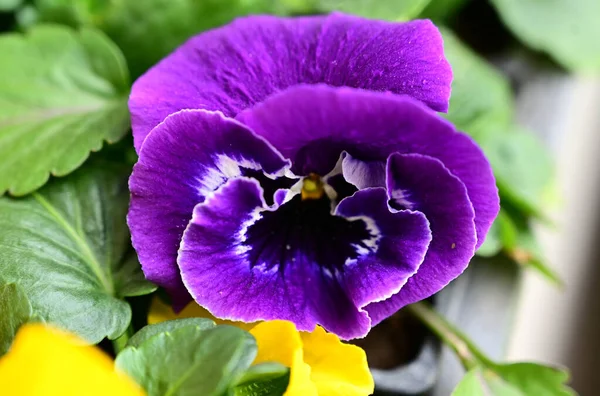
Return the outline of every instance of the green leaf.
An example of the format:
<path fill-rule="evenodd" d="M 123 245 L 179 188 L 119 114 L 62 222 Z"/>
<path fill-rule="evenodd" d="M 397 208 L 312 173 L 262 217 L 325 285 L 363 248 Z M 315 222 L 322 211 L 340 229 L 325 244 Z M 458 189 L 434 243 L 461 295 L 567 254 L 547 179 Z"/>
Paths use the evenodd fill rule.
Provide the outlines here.
<path fill-rule="evenodd" d="M 128 170 L 102 163 L 96 164 L 91 163 L 67 178 L 54 180 L 41 190 L 23 198 L 0 197 L 0 266 L 3 278 L 8 282 L 18 283 L 28 296 L 34 311 L 41 319 L 76 333 L 91 343 L 96 343 L 105 337 L 113 339 L 121 335 L 129 325 L 131 314 L 130 306 L 119 297 L 128 296 L 131 291 L 127 280 L 117 274 L 134 274 L 141 271 L 137 263 L 130 259 L 131 250 L 126 219 L 129 195 L 127 185 Z M 139 276 L 134 276 L 131 282 L 139 283 Z"/>
<path fill-rule="evenodd" d="M 600 70 L 600 25 L 597 20 L 600 13 L 600 1 L 596 0 L 491 0 L 505 24 L 511 29 L 513 33 L 528 45 L 535 49 L 549 53 L 554 59 L 569 69 L 584 71 L 595 71 Z"/>
<path fill-rule="evenodd" d="M 129 81 L 125 62 L 117 47 L 100 32 L 88 29 L 77 32 L 65 27 L 53 26 L 37 26 L 25 35 L 13 33 L 0 36 L 0 52 L 3 60 L 0 66 L 0 109 L 0 191 L 0 195 L 7 191 L 15 195 L 23 195 L 31 192 L 43 185 L 51 175 L 63 176 L 71 172 L 83 163 L 91 151 L 99 151 L 104 141 L 113 142 L 118 140 L 128 131 L 129 121 L 127 105 Z"/>
<path fill-rule="evenodd" d="M 564 369 L 532 363 L 515 363 L 513 364 L 506 364 L 498 365 L 494 368 L 495 372 L 507 382 L 519 389 L 525 395 L 564 396 L 575 395 L 574 391 L 564 385 L 569 379 L 569 373 Z"/>
<path fill-rule="evenodd" d="M 269 13 L 284 14 L 294 11 L 302 11 L 306 0 L 289 0 L 283 1 L 259 0 L 126 0 L 111 2 L 103 0 L 36 0 L 39 10 L 41 20 L 68 24 L 72 26 L 94 26 L 106 32 L 124 52 L 133 77 L 137 77 L 192 36 L 205 30 L 225 24 L 238 16 Z"/>
<path fill-rule="evenodd" d="M 201 326 L 189 325 L 160 333 L 148 338 L 136 347 L 130 346 L 126 348 L 117 356 L 116 367 L 128 374 L 146 390 L 149 396 L 190 396 L 194 395 L 213 396 L 222 396 L 234 381 L 248 369 L 256 355 L 256 342 L 250 334 L 238 328 L 224 325 L 206 329 Z"/>
<path fill-rule="evenodd" d="M 250 14 L 271 13 L 285 13 L 285 7 L 271 0 L 159 0 L 124 0 L 118 2 L 104 15 L 98 26 L 108 34 L 122 49 L 126 55 L 132 74 L 137 77 L 192 36 L 201 32 L 227 23 L 236 17 Z"/>
<path fill-rule="evenodd" d="M 87 26 L 92 26 L 101 19 L 103 14 L 107 12 L 113 2 L 104 0 L 34 0 L 34 3 L 40 14 L 43 21 L 58 23 L 74 27 Z"/>
<path fill-rule="evenodd" d="M 31 305 L 22 288 L 16 284 L 12 283 L 4 284 L 3 282 L 0 286 L 0 317 L 0 356 L 7 352 L 17 331 L 20 326 L 28 321 L 33 314 Z"/>
<path fill-rule="evenodd" d="M 441 28 L 444 40 L 444 46 L 445 54 L 453 69 L 452 92 L 449 111 L 445 117 L 455 124 L 458 129 L 463 130 L 473 136 L 484 126 L 491 124 L 507 125 L 512 121 L 514 104 L 509 82 L 496 70 L 464 44 L 447 28 Z"/>
<path fill-rule="evenodd" d="M 233 390 L 234 396 L 282 396 L 287 389 L 289 383 L 290 373 L 290 369 L 278 363 L 270 362 L 259 364 L 251 367 L 237 382 Z"/>
<path fill-rule="evenodd" d="M 530 396 L 534 395 L 555 396 L 572 396 L 576 393 L 565 385 L 569 378 L 569 374 L 564 370 L 532 363 L 514 363 L 516 364 L 497 365 L 492 368 L 475 367 L 468 372 L 451 395 L 454 396 Z"/>
<path fill-rule="evenodd" d="M 141 266 L 135 253 L 131 252 L 125 260 L 122 266 L 116 269 L 117 270 L 113 273 L 115 288 L 118 292 L 118 297 L 134 297 L 149 294 L 157 290 L 157 286 L 146 279 L 142 271 L 140 271 Z"/>
<path fill-rule="evenodd" d="M 315 4 L 321 12 L 341 11 L 376 19 L 399 20 L 408 20 L 417 16 L 427 5 L 432 0 L 402 0 L 398 1 L 364 0 L 319 0 Z"/>
<path fill-rule="evenodd" d="M 209 319 L 203 318 L 184 318 L 180 319 L 171 320 L 152 325 L 145 326 L 128 340 L 127 346 L 135 347 L 138 348 L 146 341 L 154 336 L 162 333 L 171 332 L 179 328 L 193 326 L 201 330 L 207 329 L 215 327 L 215 323 Z"/>
<path fill-rule="evenodd" d="M 23 2 L 23 0 L 0 0 L 0 12 L 10 12 L 16 10 Z"/>
<path fill-rule="evenodd" d="M 492 125 L 485 133 L 478 133 L 475 138 L 484 151 L 492 166 L 500 192 L 501 197 L 505 200 L 509 200 L 524 213 L 543 219 L 545 216 L 540 205 L 547 190 L 551 186 L 553 179 L 553 163 L 547 150 L 533 133 L 515 126 L 509 131 L 495 129 Z"/>
<path fill-rule="evenodd" d="M 419 18 L 426 18 L 431 19 L 437 21 L 444 21 L 448 19 L 456 13 L 465 4 L 467 0 L 432 0 L 422 12 L 419 16 Z"/>
<path fill-rule="evenodd" d="M 569 374 L 564 370 L 532 363 L 497 364 L 490 359 L 463 333 L 425 302 L 408 305 L 407 310 L 422 322 L 447 345 L 454 351 L 468 372 L 451 395 L 454 396 L 570 396 L 576 394 L 564 384 L 569 380 Z"/>

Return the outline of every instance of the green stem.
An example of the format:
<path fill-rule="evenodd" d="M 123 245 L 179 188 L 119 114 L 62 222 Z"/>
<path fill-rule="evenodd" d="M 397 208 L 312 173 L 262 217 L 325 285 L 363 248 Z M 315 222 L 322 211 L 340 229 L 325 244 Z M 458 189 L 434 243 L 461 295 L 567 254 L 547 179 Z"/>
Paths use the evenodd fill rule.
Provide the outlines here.
<path fill-rule="evenodd" d="M 474 367 L 481 364 L 489 366 L 494 364 L 483 352 L 472 343 L 466 335 L 459 330 L 436 311 L 427 302 L 419 302 L 406 307 L 410 312 L 421 321 L 446 344 L 455 352 L 466 370 L 469 370 Z"/>
<path fill-rule="evenodd" d="M 115 355 L 118 355 L 126 346 L 130 338 L 133 334 L 133 328 L 131 324 L 130 324 L 126 331 L 120 336 L 112 341 L 112 343 Z"/>

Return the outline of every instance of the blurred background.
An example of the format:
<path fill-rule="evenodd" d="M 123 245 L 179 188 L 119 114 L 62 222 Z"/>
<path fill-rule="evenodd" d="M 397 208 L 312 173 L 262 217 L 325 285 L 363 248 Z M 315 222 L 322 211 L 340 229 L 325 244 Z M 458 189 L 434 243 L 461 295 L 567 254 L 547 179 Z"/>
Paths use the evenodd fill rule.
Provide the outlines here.
<path fill-rule="evenodd" d="M 434 299 L 437 308 L 494 359 L 536 361 L 564 365 L 572 369 L 572 386 L 582 395 L 596 395 L 600 386 L 600 377 L 596 373 L 600 364 L 600 251 L 597 241 L 600 234 L 600 27 L 600 0 L 146 0 L 0 0 L 0 32 L 26 31 L 42 23 L 56 23 L 76 28 L 92 27 L 103 31 L 122 51 L 133 80 L 192 35 L 223 24 L 238 16 L 259 13 L 290 15 L 325 13 L 338 10 L 373 18 L 401 21 L 417 18 L 430 18 L 439 26 L 444 37 L 446 53 L 455 73 L 450 110 L 445 116 L 481 144 L 493 166 L 501 196 L 502 212 L 468 271 Z M 454 355 L 420 340 L 413 360 L 426 362 L 420 366 L 408 362 L 395 371 L 387 367 L 373 370 L 379 387 L 394 394 L 394 381 L 403 377 L 405 394 L 449 395 L 465 372 Z M 374 346 L 376 352 L 390 345 Z"/>

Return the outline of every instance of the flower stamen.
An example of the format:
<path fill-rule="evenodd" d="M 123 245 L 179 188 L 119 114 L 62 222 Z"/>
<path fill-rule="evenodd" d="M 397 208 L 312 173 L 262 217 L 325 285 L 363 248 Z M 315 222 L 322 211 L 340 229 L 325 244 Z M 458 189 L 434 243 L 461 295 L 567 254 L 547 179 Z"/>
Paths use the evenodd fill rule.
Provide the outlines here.
<path fill-rule="evenodd" d="M 322 198 L 325 192 L 325 185 L 321 177 L 316 174 L 312 173 L 303 179 L 302 184 L 301 196 L 302 200 L 314 200 Z"/>

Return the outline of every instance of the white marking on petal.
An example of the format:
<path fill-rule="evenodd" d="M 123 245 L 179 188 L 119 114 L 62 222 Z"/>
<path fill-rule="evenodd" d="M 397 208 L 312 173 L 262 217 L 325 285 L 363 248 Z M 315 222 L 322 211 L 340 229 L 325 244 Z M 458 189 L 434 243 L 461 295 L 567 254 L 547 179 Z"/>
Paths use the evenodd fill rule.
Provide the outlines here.
<path fill-rule="evenodd" d="M 372 218 L 365 216 L 354 216 L 345 218 L 349 221 L 362 220 L 365 224 L 367 230 L 372 237 L 362 240 L 360 244 L 351 244 L 355 249 L 356 253 L 360 256 L 371 254 L 377 252 L 379 245 L 379 243 L 382 237 L 381 232 Z M 347 259 L 346 264 L 349 264 Z"/>
<path fill-rule="evenodd" d="M 251 246 L 243 243 L 247 241 L 247 235 L 248 229 L 263 217 L 262 212 L 268 210 L 262 207 L 257 207 L 250 213 L 250 218 L 242 223 L 240 227 L 239 231 L 236 236 L 236 240 L 238 241 L 238 245 L 236 248 L 236 253 L 243 254 L 251 250 Z"/>
<path fill-rule="evenodd" d="M 397 204 L 407 209 L 412 210 L 414 209 L 414 204 L 408 199 L 409 195 L 409 193 L 405 190 L 400 189 L 396 189 L 396 190 L 391 191 L 390 198 Z"/>
<path fill-rule="evenodd" d="M 261 165 L 255 161 L 247 159 L 243 157 L 232 157 L 222 154 L 216 154 L 213 159 L 214 163 L 214 167 L 207 168 L 205 173 L 198 179 L 199 187 L 199 191 L 201 195 L 206 196 L 217 189 L 228 180 L 234 178 L 242 176 L 242 168 L 262 171 Z M 291 178 L 297 178 L 290 170 L 290 164 L 274 173 L 270 174 L 263 172 L 265 176 L 273 180 L 277 178 L 285 176 Z"/>

